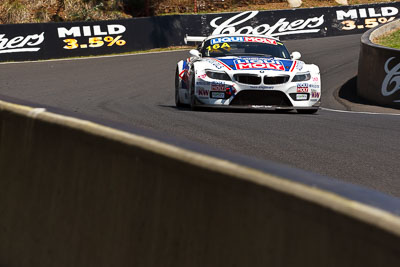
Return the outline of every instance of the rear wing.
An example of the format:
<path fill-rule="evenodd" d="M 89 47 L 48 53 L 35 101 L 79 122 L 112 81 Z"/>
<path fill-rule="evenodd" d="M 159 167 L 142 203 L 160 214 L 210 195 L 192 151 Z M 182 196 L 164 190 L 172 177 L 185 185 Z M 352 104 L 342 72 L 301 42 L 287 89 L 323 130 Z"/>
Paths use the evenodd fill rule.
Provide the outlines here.
<path fill-rule="evenodd" d="M 187 44 L 189 42 L 202 42 L 208 37 L 198 36 L 190 36 L 186 35 L 184 39 L 185 44 Z"/>

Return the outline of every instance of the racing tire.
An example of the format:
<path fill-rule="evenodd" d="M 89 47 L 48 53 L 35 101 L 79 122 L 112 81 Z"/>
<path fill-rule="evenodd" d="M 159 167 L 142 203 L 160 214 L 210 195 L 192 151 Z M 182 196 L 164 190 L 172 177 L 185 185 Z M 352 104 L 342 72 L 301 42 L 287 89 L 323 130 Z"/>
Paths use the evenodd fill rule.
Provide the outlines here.
<path fill-rule="evenodd" d="M 179 71 L 177 66 L 176 70 L 175 79 L 175 103 L 176 107 L 182 107 L 185 105 L 180 101 L 179 92 L 179 86 L 180 80 L 179 82 L 180 77 L 179 76 Z"/>
<path fill-rule="evenodd" d="M 196 106 L 195 93 L 195 80 L 194 69 L 192 72 L 191 80 L 189 88 L 190 94 L 190 107 L 192 111 L 198 110 L 198 107 Z"/>
<path fill-rule="evenodd" d="M 296 111 L 300 114 L 314 114 L 319 110 L 317 109 L 299 109 Z"/>

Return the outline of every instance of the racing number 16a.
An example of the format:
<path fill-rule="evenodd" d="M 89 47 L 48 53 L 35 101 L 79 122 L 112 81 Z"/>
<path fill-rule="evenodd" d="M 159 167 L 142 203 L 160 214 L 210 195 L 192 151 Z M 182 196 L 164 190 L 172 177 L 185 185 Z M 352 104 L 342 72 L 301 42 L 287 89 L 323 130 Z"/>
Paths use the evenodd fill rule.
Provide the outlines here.
<path fill-rule="evenodd" d="M 214 44 L 213 46 L 209 46 L 205 48 L 208 49 L 210 51 L 214 50 L 218 50 L 220 48 L 225 49 L 229 49 L 230 47 L 227 43 L 223 43 L 221 46 L 218 44 Z"/>

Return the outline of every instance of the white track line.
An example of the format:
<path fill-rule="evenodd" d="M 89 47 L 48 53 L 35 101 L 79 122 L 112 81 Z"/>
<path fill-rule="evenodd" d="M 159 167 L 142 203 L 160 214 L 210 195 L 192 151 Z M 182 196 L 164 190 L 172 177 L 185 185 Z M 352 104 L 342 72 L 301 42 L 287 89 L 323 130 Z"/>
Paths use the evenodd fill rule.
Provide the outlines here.
<path fill-rule="evenodd" d="M 359 114 L 376 115 L 381 115 L 396 116 L 400 116 L 400 114 L 392 113 L 383 113 L 367 112 L 362 112 L 352 111 L 338 110 L 326 108 L 322 108 L 322 107 L 319 109 L 333 112 L 344 113 L 348 113 Z"/>
<path fill-rule="evenodd" d="M 154 54 L 167 53 L 176 52 L 187 51 L 190 49 L 176 49 L 178 50 L 158 51 L 152 52 L 134 53 L 130 54 L 112 55 L 91 56 L 86 57 L 72 58 L 67 58 L 53 59 L 34 61 L 26 61 L 6 62 L 1 62 L 0 65 L 13 64 L 34 63 L 52 62 L 63 61 L 85 60 L 92 59 L 110 58 L 115 57 L 119 57 L 134 56 L 139 55 Z"/>

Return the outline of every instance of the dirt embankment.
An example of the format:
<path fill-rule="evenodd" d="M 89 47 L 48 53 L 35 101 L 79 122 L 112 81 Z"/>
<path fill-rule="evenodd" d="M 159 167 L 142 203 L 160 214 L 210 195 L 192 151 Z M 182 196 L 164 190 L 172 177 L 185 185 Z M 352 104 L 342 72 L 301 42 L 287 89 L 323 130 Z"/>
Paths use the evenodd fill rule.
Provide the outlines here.
<path fill-rule="evenodd" d="M 286 0 L 0 0 L 0 24 L 28 23 L 60 21 L 74 21 L 105 20 L 138 17 L 136 16 L 147 16 L 202 12 L 218 12 L 252 10 L 269 10 L 290 8 Z M 339 5 L 333 0 L 303 0 L 302 7 L 332 6 Z M 348 0 L 348 4 L 374 3 L 378 0 Z M 389 0 L 382 0 L 378 2 L 389 2 Z"/>

